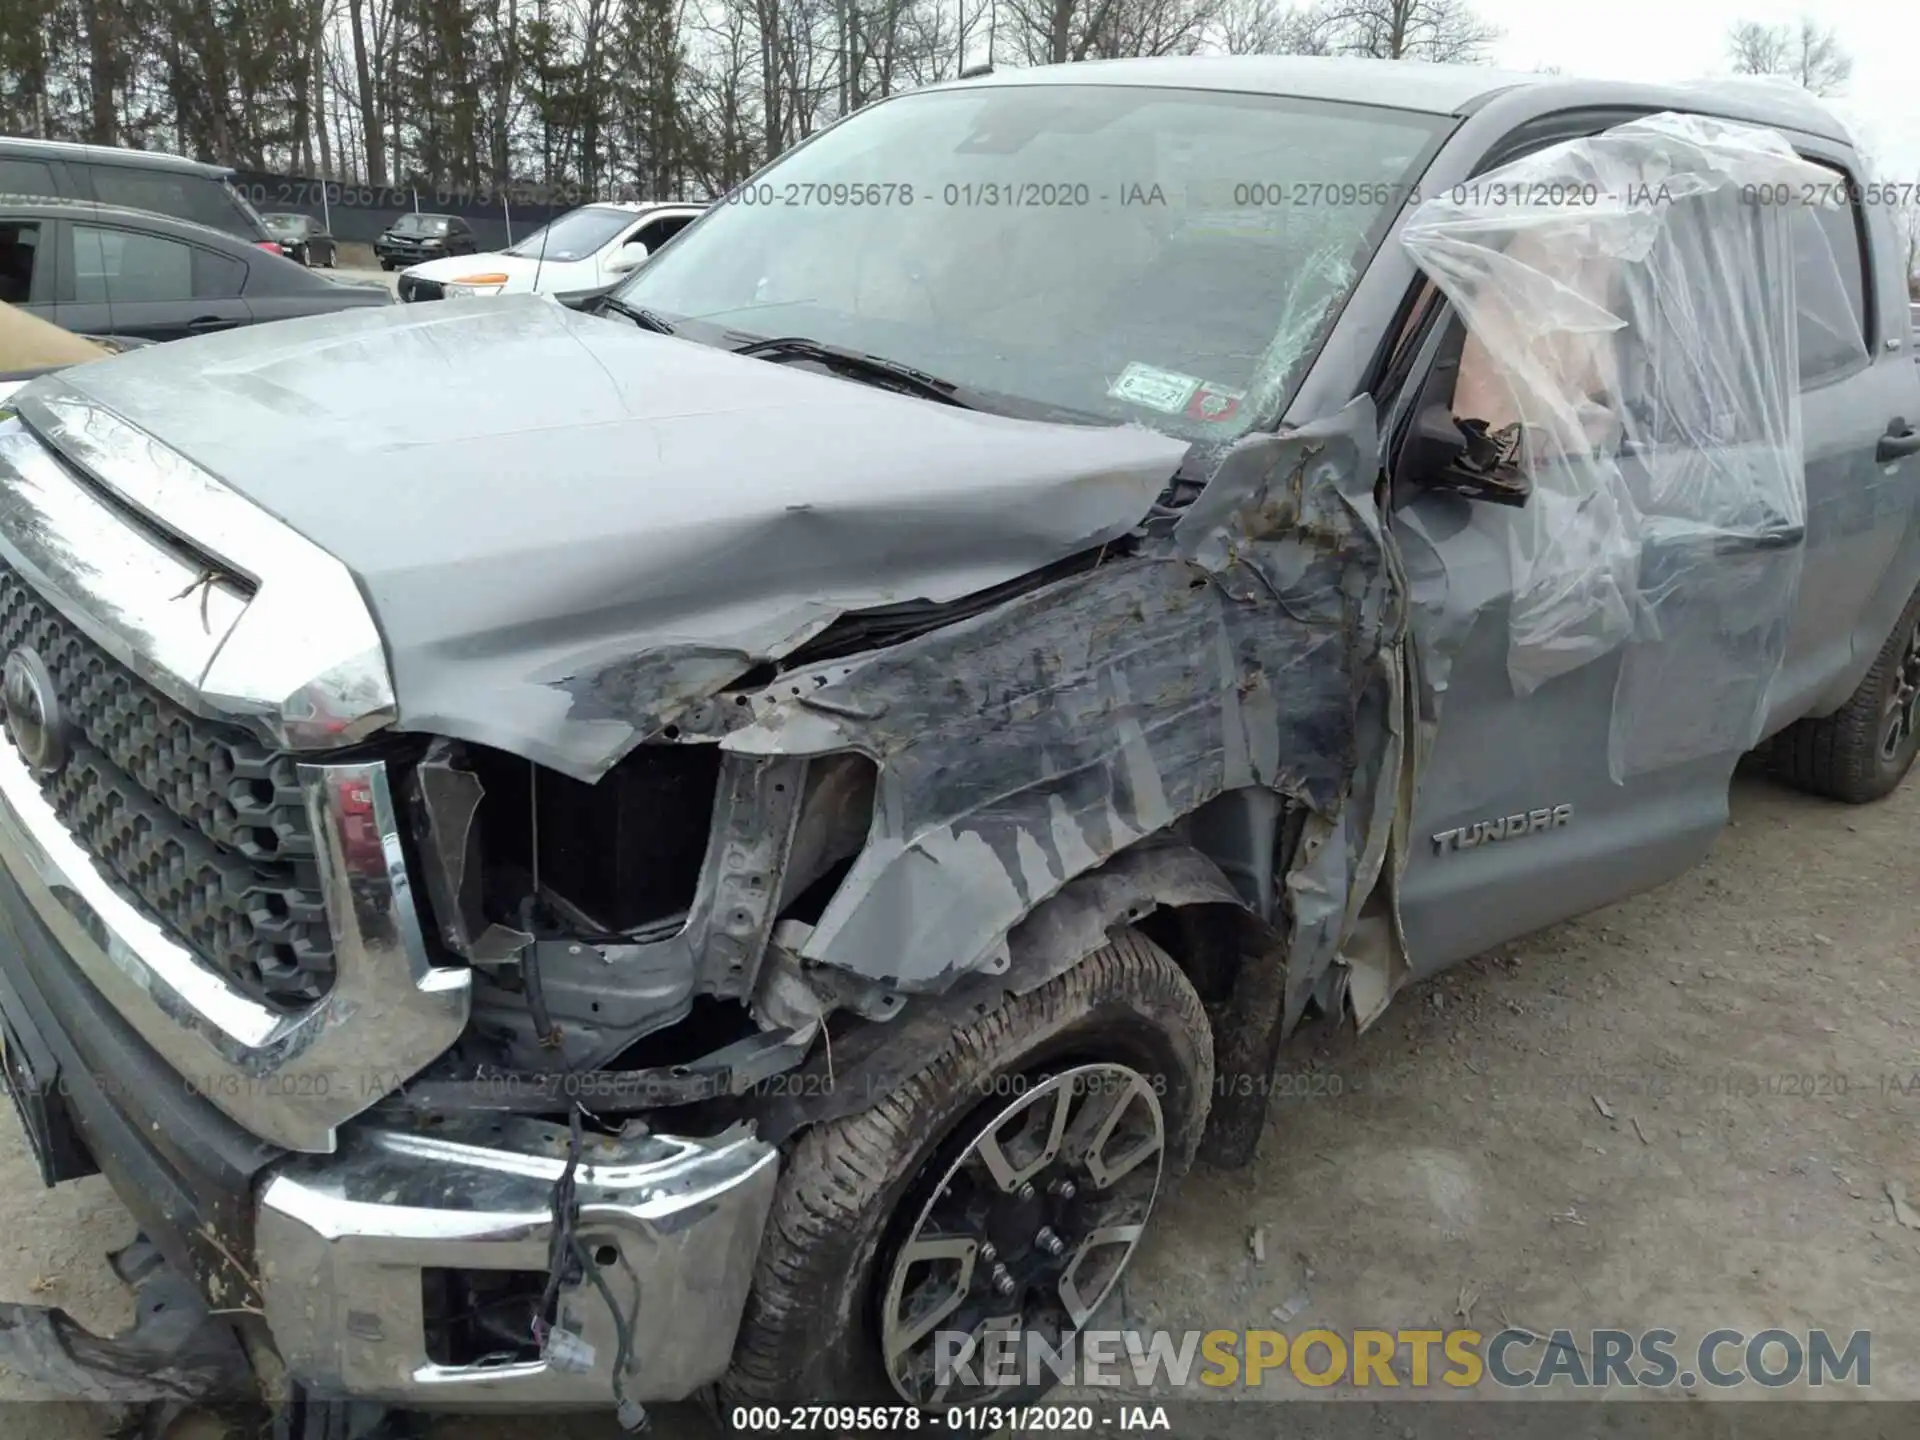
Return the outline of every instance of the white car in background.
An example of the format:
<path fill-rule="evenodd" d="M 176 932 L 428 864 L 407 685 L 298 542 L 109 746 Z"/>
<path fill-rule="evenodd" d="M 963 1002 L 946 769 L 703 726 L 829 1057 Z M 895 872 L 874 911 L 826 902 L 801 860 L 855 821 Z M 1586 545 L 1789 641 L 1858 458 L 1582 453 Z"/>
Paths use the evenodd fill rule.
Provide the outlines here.
<path fill-rule="evenodd" d="M 561 297 L 604 289 L 633 269 L 705 210 L 703 205 L 653 202 L 607 202 L 590 204 L 569 212 L 504 250 L 431 260 L 406 268 L 397 279 L 398 299 L 411 302 L 461 296 L 535 292 Z"/>

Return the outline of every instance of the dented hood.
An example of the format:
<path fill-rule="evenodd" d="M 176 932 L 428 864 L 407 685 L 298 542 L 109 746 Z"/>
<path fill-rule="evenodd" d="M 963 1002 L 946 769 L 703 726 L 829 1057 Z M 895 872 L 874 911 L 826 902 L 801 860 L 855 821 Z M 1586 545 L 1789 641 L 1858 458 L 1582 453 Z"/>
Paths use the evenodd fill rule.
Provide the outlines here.
<path fill-rule="evenodd" d="M 1013 578 L 1136 526 L 1181 460 L 1185 444 L 1147 429 L 1061 426 L 979 414 L 770 361 L 742 358 L 529 296 L 339 313 L 139 351 L 67 374 L 71 386 L 157 436 L 339 558 L 360 580 L 388 648 L 401 726 L 498 745 L 590 779 L 686 702 L 722 687 L 759 660 L 782 655 L 845 611 L 917 599 L 948 600 Z"/>

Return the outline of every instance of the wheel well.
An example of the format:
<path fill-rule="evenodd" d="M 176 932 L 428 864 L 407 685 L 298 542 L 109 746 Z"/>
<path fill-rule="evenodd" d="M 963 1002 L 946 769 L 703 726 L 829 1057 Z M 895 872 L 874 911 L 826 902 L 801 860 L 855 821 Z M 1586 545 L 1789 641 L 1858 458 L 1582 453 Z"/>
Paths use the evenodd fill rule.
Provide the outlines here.
<path fill-rule="evenodd" d="M 1198 903 L 1160 908 L 1134 922 L 1134 926 L 1175 960 L 1209 1008 L 1229 1001 L 1241 968 L 1267 944 L 1266 927 L 1241 906 L 1224 903 Z"/>
<path fill-rule="evenodd" d="M 834 1049 L 841 1075 L 861 1073 L 865 1084 L 814 1087 L 808 1075 L 828 1063 L 823 1052 L 808 1058 L 803 1075 L 776 1098 L 761 1096 L 746 1108 L 765 1136 L 779 1140 L 802 1129 L 867 1107 L 946 1043 L 955 1028 L 1078 967 L 1126 926 L 1137 930 L 1167 954 L 1184 973 L 1204 1005 L 1213 1037 L 1217 1087 L 1203 1155 L 1215 1164 L 1243 1164 L 1264 1125 L 1266 1081 L 1283 1037 L 1286 981 L 1286 908 L 1280 880 L 1295 848 L 1305 810 L 1282 802 L 1271 808 L 1258 801 L 1239 808 L 1238 818 L 1275 824 L 1272 842 L 1251 841 L 1223 854 L 1230 862 L 1270 855 L 1260 889 L 1272 895 L 1271 921 L 1258 912 L 1245 884 L 1258 871 L 1238 863 L 1233 875 L 1182 833 L 1164 832 L 1116 854 L 1099 868 L 1077 877 L 1029 913 L 1007 936 L 1008 963 L 997 971 L 972 974 L 945 993 L 913 997 L 898 1016 L 882 1024 L 859 1021 L 834 1026 Z M 1251 834 L 1244 825 L 1226 833 Z"/>

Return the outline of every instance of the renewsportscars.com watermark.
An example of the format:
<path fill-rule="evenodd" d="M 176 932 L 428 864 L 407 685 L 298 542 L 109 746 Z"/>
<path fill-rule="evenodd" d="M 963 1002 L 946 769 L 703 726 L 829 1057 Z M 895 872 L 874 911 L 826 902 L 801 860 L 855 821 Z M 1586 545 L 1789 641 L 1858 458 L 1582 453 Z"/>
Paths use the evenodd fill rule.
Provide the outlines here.
<path fill-rule="evenodd" d="M 937 1332 L 934 1347 L 935 1372 L 939 1385 L 988 1388 L 1055 1384 L 1255 1390 L 1291 1382 L 1318 1389 L 1344 1384 L 1367 1390 L 1492 1387 L 1538 1391 L 1707 1386 L 1717 1390 L 1843 1385 L 1863 1390 L 1871 1386 L 1871 1331 L 1714 1330 L 1689 1343 L 1673 1330 L 1559 1329 L 1543 1334 L 1514 1327 L 1492 1332 L 1463 1329 L 1314 1329 L 1289 1333 L 1276 1330 L 1149 1331 L 1087 1330 L 1056 1347 L 1032 1331 Z"/>

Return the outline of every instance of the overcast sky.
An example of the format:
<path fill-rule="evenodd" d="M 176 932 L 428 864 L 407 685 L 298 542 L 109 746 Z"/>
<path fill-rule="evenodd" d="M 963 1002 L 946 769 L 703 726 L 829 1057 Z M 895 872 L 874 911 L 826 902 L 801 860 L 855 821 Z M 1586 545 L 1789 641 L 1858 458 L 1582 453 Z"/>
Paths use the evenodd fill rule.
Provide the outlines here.
<path fill-rule="evenodd" d="M 1554 65 L 1567 73 L 1619 79 L 1681 80 L 1728 72 L 1726 36 L 1735 21 L 1792 22 L 1805 12 L 1833 30 L 1854 64 L 1844 95 L 1832 103 L 1865 139 L 1883 181 L 1920 182 L 1920 4 L 1913 0 L 1824 0 L 1813 6 L 1767 0 L 1472 0 L 1474 10 L 1506 32 L 1488 58 L 1502 68 L 1525 70 Z"/>

